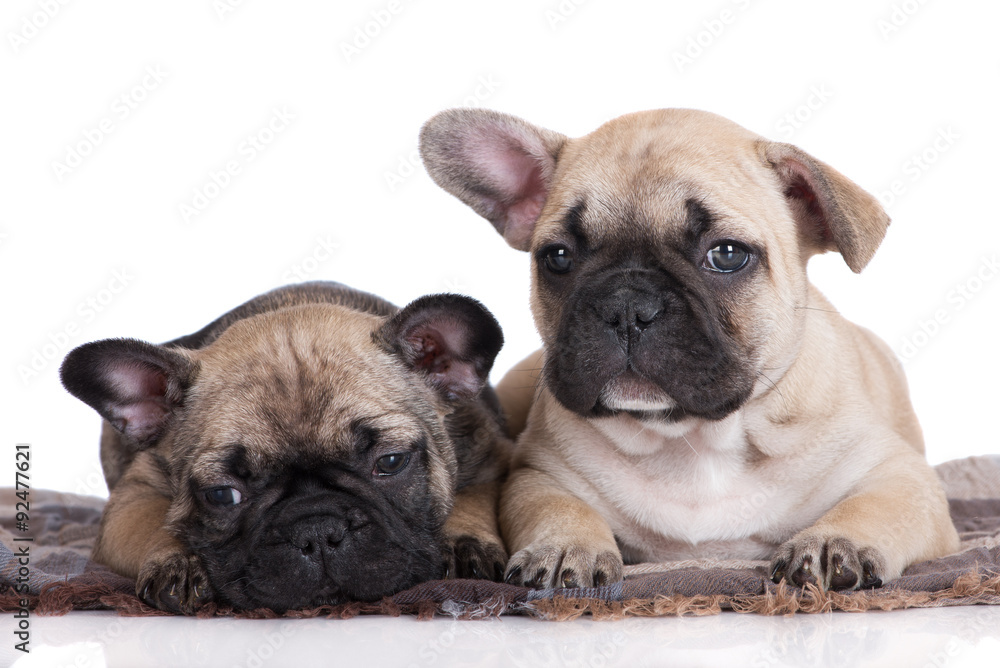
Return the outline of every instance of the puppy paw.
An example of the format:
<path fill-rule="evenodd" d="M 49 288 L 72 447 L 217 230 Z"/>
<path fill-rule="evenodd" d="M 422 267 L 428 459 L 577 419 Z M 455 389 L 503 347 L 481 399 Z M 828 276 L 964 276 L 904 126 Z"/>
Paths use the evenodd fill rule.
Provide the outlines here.
<path fill-rule="evenodd" d="M 882 586 L 883 580 L 888 579 L 886 561 L 879 551 L 872 547 L 858 548 L 851 540 L 844 538 L 826 538 L 806 535 L 797 536 L 780 547 L 772 562 L 771 579 L 776 583 L 783 580 L 800 587 L 810 583 L 826 590 L 849 590 L 864 589 Z"/>
<path fill-rule="evenodd" d="M 460 578 L 483 579 L 498 581 L 502 580 L 507 559 L 507 553 L 499 539 L 490 539 L 468 535 L 462 535 L 451 539 L 444 550 L 445 570 L 445 578 Z"/>
<path fill-rule="evenodd" d="M 548 546 L 534 547 L 530 546 L 514 554 L 508 563 L 505 582 L 537 589 L 595 587 L 614 583 L 623 580 L 623 562 L 618 552 L 609 550 L 598 552 L 582 546 L 570 547 L 564 549 Z"/>
<path fill-rule="evenodd" d="M 136 592 L 140 599 L 146 604 L 167 612 L 190 615 L 213 599 L 213 593 L 209 585 L 207 575 L 198 557 L 180 552 L 170 551 L 158 553 L 147 559 L 141 568 L 137 580 Z"/>

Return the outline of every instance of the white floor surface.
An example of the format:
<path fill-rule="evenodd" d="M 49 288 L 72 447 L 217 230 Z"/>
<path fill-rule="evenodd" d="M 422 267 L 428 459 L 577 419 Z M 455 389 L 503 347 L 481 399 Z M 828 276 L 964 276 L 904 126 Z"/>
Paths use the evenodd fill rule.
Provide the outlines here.
<path fill-rule="evenodd" d="M 945 668 L 1000 666 L 1000 605 L 929 610 L 925 609 L 868 613 L 835 613 L 789 617 L 767 617 L 730 613 L 710 617 L 641 619 L 601 623 L 586 619 L 565 623 L 545 622 L 519 617 L 473 621 L 442 619 L 421 622 L 413 618 L 364 617 L 347 620 L 252 620 L 169 618 L 124 618 L 105 612 L 75 613 L 62 617 L 31 617 L 30 655 L 15 652 L 8 642 L 0 650 L 0 664 L 24 668 L 29 666 L 91 668 L 106 666 L 197 666 L 262 668 L 266 666 L 476 666 L 575 667 L 632 666 L 749 666 L 756 668 L 843 666 L 886 666 Z"/>

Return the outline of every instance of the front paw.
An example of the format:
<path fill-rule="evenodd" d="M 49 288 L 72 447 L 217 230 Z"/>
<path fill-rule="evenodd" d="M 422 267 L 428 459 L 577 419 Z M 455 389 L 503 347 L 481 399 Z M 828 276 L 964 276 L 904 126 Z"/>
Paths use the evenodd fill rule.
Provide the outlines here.
<path fill-rule="evenodd" d="M 886 560 L 877 549 L 870 547 L 858 548 L 851 540 L 844 538 L 825 538 L 816 536 L 800 535 L 781 545 L 772 562 L 771 579 L 776 583 L 785 580 L 799 587 L 812 584 L 826 590 L 849 590 L 864 589 L 882 586 L 883 580 L 888 579 Z"/>
<path fill-rule="evenodd" d="M 502 580 L 507 558 L 507 553 L 499 539 L 464 535 L 449 539 L 444 551 L 445 571 L 445 578 L 465 578 L 498 581 Z"/>
<path fill-rule="evenodd" d="M 213 594 L 208 582 L 208 577 L 198 557 L 187 553 L 175 551 L 161 551 L 148 558 L 142 565 L 137 580 L 136 593 L 146 604 L 164 611 L 174 613 L 193 614 L 200 608 L 213 599 Z"/>
<path fill-rule="evenodd" d="M 602 550 L 587 546 L 568 546 L 564 548 L 544 546 L 528 546 L 514 554 L 508 563 L 505 582 L 538 589 L 590 587 L 599 587 L 623 580 L 623 561 L 617 550 Z"/>

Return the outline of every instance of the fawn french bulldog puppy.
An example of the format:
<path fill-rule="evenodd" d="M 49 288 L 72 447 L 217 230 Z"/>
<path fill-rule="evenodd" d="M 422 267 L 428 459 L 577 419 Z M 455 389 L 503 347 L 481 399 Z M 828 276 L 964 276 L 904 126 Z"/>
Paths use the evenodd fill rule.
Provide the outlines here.
<path fill-rule="evenodd" d="M 197 332 L 160 346 L 126 338 L 84 344 L 68 355 L 61 369 L 64 386 L 105 418 L 101 458 L 110 492 L 94 557 L 120 574 L 137 578 L 137 592 L 147 603 L 169 611 L 191 613 L 211 600 L 243 609 L 270 608 L 278 611 L 358 600 L 376 600 L 425 580 L 450 576 L 501 578 L 506 556 L 496 523 L 496 501 L 510 448 L 496 399 L 485 380 L 503 339 L 494 317 L 479 302 L 453 294 L 422 297 L 401 310 L 380 298 L 335 283 L 313 282 L 277 289 L 243 304 Z"/>
<path fill-rule="evenodd" d="M 545 348 L 497 387 L 515 425 L 526 422 L 502 496 L 500 524 L 510 551 L 507 580 L 536 587 L 588 586 L 620 581 L 624 562 L 710 557 L 772 560 L 772 579 L 836 589 L 867 587 L 898 577 L 908 564 L 952 552 L 959 546 L 941 486 L 923 455 L 923 440 L 903 375 L 890 349 L 872 333 L 843 319 L 808 280 L 805 264 L 813 254 L 837 250 L 855 273 L 863 270 L 882 241 L 890 220 L 874 198 L 834 169 L 791 145 L 769 141 L 717 115 L 693 110 L 660 110 L 625 115 L 576 140 L 493 111 L 462 109 L 437 114 L 421 131 L 421 152 L 428 171 L 437 183 L 489 220 L 509 244 L 532 255 L 531 309 Z M 536 389 L 526 369 L 541 369 Z"/>

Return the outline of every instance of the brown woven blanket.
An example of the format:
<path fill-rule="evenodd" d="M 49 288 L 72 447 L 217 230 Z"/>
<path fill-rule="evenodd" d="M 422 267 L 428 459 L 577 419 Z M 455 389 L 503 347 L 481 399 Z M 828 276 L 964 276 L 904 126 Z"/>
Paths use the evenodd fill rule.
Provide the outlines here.
<path fill-rule="evenodd" d="M 767 579 L 766 562 L 727 561 L 693 561 L 627 566 L 625 582 L 601 588 L 538 591 L 485 581 L 453 580 L 424 583 L 376 603 L 351 603 L 286 613 L 288 617 L 350 617 L 360 614 L 414 614 L 426 618 L 440 613 L 466 619 L 505 614 L 525 614 L 548 620 L 567 620 L 587 613 L 597 618 L 617 618 L 625 616 L 702 615 L 728 610 L 774 614 L 839 610 L 855 611 L 1000 603 L 1000 455 L 956 460 L 936 467 L 950 499 L 952 516 L 963 542 L 960 553 L 909 567 L 902 577 L 878 589 L 846 593 L 834 593 L 773 584 Z M 165 615 L 145 605 L 134 595 L 134 583 L 89 560 L 90 549 L 96 536 L 103 500 L 32 490 L 29 532 L 18 531 L 13 489 L 0 489 L 0 611 L 17 610 L 23 598 L 37 614 L 64 614 L 72 610 L 113 609 L 124 615 Z M 276 617 L 269 609 L 236 613 L 210 604 L 198 614 L 205 616 Z M 19 583 L 28 585 L 27 596 L 14 590 Z M 28 548 L 28 566 L 22 555 Z"/>

